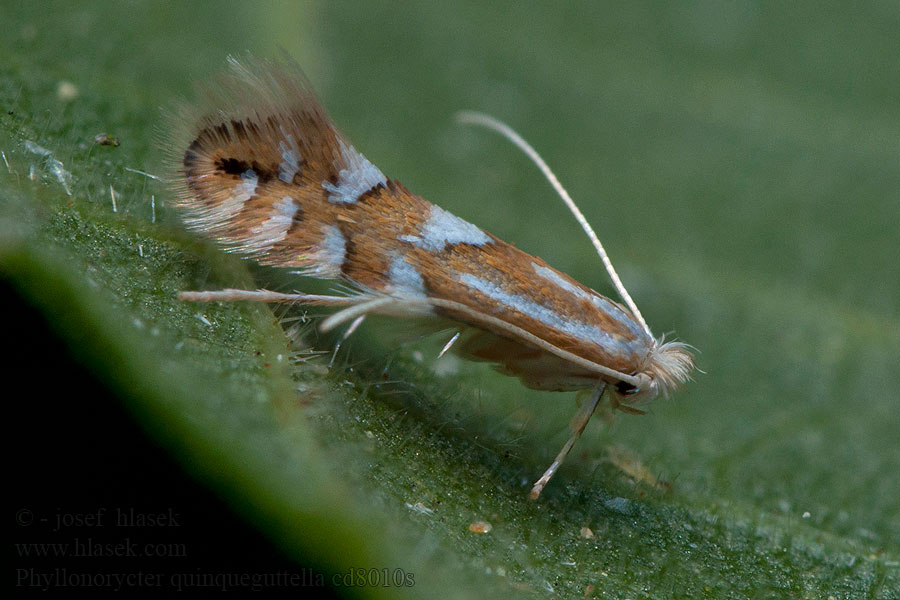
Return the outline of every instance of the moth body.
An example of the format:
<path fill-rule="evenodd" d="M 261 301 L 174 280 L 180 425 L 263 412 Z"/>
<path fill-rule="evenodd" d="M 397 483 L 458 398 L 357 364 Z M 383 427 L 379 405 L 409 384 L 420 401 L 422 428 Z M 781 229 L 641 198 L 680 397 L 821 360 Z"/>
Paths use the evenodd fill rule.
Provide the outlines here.
<path fill-rule="evenodd" d="M 464 357 L 496 363 L 500 371 L 520 378 L 529 387 L 545 390 L 594 390 L 597 401 L 607 387 L 617 406 L 627 409 L 688 379 L 693 360 L 683 344 L 656 340 L 630 309 L 588 288 L 535 257 L 410 192 L 399 182 L 387 177 L 338 132 L 297 69 L 263 61 L 232 61 L 230 73 L 208 95 L 213 111 L 188 107 L 181 111 L 179 127 L 185 138 L 177 158 L 177 203 L 189 228 L 219 242 L 223 247 L 267 265 L 291 268 L 311 277 L 339 280 L 354 292 L 346 296 L 323 297 L 257 292 L 185 293 L 182 297 L 195 300 L 245 299 L 329 304 L 345 307 L 325 322 L 328 327 L 372 313 L 403 317 L 451 319 L 467 332 L 453 348 Z"/>

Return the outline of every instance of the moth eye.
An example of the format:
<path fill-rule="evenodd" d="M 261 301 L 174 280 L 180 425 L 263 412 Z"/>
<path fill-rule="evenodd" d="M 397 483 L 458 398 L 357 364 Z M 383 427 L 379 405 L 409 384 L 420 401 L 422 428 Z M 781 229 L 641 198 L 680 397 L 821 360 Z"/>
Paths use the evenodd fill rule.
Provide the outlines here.
<path fill-rule="evenodd" d="M 635 386 L 629 383 L 621 381 L 615 384 L 615 388 L 618 394 L 625 396 L 634 394 L 639 392 L 639 389 Z"/>

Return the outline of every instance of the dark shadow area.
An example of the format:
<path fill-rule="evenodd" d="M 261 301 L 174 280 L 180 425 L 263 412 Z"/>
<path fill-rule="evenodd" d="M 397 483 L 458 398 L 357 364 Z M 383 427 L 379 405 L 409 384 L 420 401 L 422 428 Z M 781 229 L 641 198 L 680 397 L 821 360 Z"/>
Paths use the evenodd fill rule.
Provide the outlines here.
<path fill-rule="evenodd" d="M 296 593 L 307 587 L 335 598 L 329 589 L 319 586 L 328 576 L 293 562 L 203 485 L 195 480 L 138 426 L 121 401 L 74 358 L 40 313 L 23 301 L 4 282 L 0 285 L 3 313 L 7 317 L 4 358 L 6 423 L 10 430 L 8 482 L 11 530 L 11 580 L 15 590 L 146 590 L 151 591 L 292 590 Z"/>

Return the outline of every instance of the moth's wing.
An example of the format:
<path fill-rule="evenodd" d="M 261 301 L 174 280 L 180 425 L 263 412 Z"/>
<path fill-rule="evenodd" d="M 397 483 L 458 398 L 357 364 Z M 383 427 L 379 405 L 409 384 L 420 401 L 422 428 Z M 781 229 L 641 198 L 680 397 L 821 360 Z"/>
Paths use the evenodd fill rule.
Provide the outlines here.
<path fill-rule="evenodd" d="M 598 381 L 597 375 L 576 367 L 569 362 L 542 349 L 489 332 L 475 328 L 467 328 L 452 349 L 456 354 L 469 360 L 492 362 L 496 370 L 507 375 L 517 376 L 528 388 L 551 391 L 573 391 L 594 387 Z"/>
<path fill-rule="evenodd" d="M 264 264 L 302 268 L 318 266 L 316 256 L 327 242 L 326 222 L 316 216 L 333 192 L 327 188 L 338 183 L 341 171 L 348 168 L 358 156 L 333 124 L 298 65 L 249 57 L 239 60 L 230 57 L 227 71 L 215 83 L 200 90 L 199 102 L 179 105 L 170 114 L 169 161 L 174 172 L 173 183 L 177 197 L 176 203 L 188 228 L 218 241 L 224 248 L 252 257 Z"/>

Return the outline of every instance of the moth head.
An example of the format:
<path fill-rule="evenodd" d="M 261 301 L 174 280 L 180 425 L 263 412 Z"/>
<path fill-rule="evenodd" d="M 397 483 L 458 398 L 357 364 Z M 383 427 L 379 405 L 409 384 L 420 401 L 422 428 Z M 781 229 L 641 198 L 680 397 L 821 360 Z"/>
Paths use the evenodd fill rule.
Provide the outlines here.
<path fill-rule="evenodd" d="M 614 388 L 620 405 L 637 406 L 647 403 L 661 394 L 667 398 L 670 391 L 687 382 L 694 367 L 693 356 L 688 345 L 680 342 L 665 342 L 662 338 L 653 344 L 641 371 L 634 375 L 634 382 L 620 381 Z"/>

